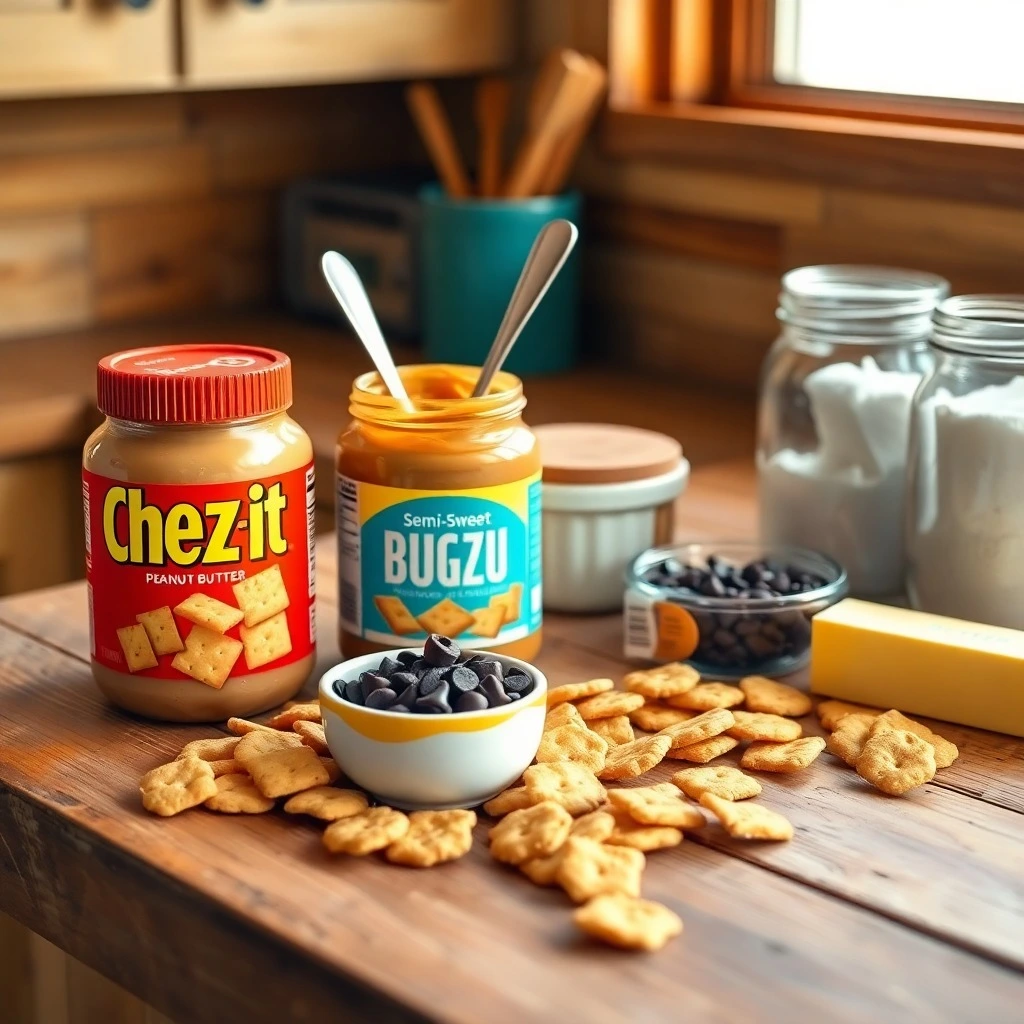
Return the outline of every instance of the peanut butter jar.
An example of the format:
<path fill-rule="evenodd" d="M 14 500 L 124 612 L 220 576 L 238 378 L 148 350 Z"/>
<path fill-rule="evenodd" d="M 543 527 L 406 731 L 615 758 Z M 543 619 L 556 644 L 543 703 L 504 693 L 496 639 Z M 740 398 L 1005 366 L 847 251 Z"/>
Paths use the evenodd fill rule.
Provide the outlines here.
<path fill-rule="evenodd" d="M 339 550 L 339 643 L 347 658 L 421 643 L 430 632 L 456 637 L 463 648 L 490 649 L 530 662 L 541 646 L 541 461 L 536 439 L 521 417 L 526 403 L 520 380 L 509 373 L 497 373 L 486 396 L 471 398 L 480 368 L 438 364 L 401 367 L 399 371 L 414 407 L 404 412 L 374 372 L 355 379 L 350 398 L 351 423 L 341 432 L 337 446 L 336 507 Z"/>
<path fill-rule="evenodd" d="M 313 454 L 309 437 L 286 413 L 292 402 L 291 363 L 284 353 L 252 346 L 209 344 L 137 349 L 104 357 L 98 367 L 98 406 L 107 418 L 86 442 L 82 464 L 92 668 L 97 685 L 111 702 L 129 711 L 167 721 L 211 721 L 260 712 L 293 696 L 308 677 L 315 662 L 314 495 Z"/>

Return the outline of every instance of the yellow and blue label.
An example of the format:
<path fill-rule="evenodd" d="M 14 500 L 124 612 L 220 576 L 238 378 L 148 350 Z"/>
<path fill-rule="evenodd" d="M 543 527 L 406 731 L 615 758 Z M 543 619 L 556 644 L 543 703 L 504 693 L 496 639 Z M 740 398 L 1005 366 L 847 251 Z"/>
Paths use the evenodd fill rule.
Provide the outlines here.
<path fill-rule="evenodd" d="M 458 491 L 432 491 L 387 487 L 338 476 L 336 509 L 339 550 L 339 592 L 342 626 L 346 631 L 378 643 L 401 647 L 435 632 L 458 638 L 461 646 L 491 648 L 523 638 L 541 626 L 541 487 L 539 474 L 513 483 Z"/>

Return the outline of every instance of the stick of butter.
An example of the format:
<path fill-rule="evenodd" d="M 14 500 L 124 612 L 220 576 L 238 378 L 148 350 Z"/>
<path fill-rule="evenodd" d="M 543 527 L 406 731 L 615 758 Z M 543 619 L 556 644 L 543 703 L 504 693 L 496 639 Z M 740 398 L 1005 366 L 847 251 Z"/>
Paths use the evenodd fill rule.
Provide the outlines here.
<path fill-rule="evenodd" d="M 1024 632 L 846 598 L 812 618 L 810 691 L 877 707 L 890 708 L 1024 738 Z"/>

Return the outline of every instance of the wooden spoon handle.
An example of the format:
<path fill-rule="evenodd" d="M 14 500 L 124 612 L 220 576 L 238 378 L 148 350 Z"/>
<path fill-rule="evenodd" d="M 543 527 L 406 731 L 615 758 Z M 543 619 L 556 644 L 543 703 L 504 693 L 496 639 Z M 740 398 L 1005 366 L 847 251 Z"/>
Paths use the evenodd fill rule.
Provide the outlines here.
<path fill-rule="evenodd" d="M 579 150 L 590 126 L 603 104 L 607 80 L 607 71 L 596 59 L 588 58 L 589 73 L 587 86 L 591 99 L 582 114 L 557 144 L 541 183 L 539 191 L 544 195 L 557 195 L 564 189 Z"/>
<path fill-rule="evenodd" d="M 408 85 L 406 92 L 406 101 L 440 179 L 447 193 L 454 198 L 467 198 L 471 193 L 470 184 L 450 124 L 435 87 L 431 83 L 419 82 Z"/>
<path fill-rule="evenodd" d="M 502 77 L 488 77 L 481 80 L 477 86 L 475 110 L 478 129 L 478 189 L 481 197 L 492 198 L 500 195 L 501 185 L 502 146 L 508 116 L 511 90 L 509 81 Z"/>

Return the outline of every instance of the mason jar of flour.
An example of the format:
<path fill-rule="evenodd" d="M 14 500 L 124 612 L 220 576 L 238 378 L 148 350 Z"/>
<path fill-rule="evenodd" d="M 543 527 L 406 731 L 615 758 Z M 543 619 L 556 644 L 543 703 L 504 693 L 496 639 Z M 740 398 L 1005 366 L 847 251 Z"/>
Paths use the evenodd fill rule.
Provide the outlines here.
<path fill-rule="evenodd" d="M 1024 296 L 971 295 L 948 298 L 935 312 L 931 345 L 936 362 L 914 399 L 911 447 L 907 592 L 913 606 L 926 612 L 1024 630 Z"/>
<path fill-rule="evenodd" d="M 821 551 L 841 563 L 848 573 L 851 593 L 864 597 L 898 596 L 903 593 L 905 572 L 904 507 L 910 415 L 914 392 L 932 361 L 928 343 L 932 310 L 948 293 L 948 282 L 933 274 L 886 267 L 832 265 L 800 268 L 783 275 L 778 315 L 782 329 L 763 366 L 759 411 L 757 455 L 762 542 L 767 546 L 796 545 Z"/>

